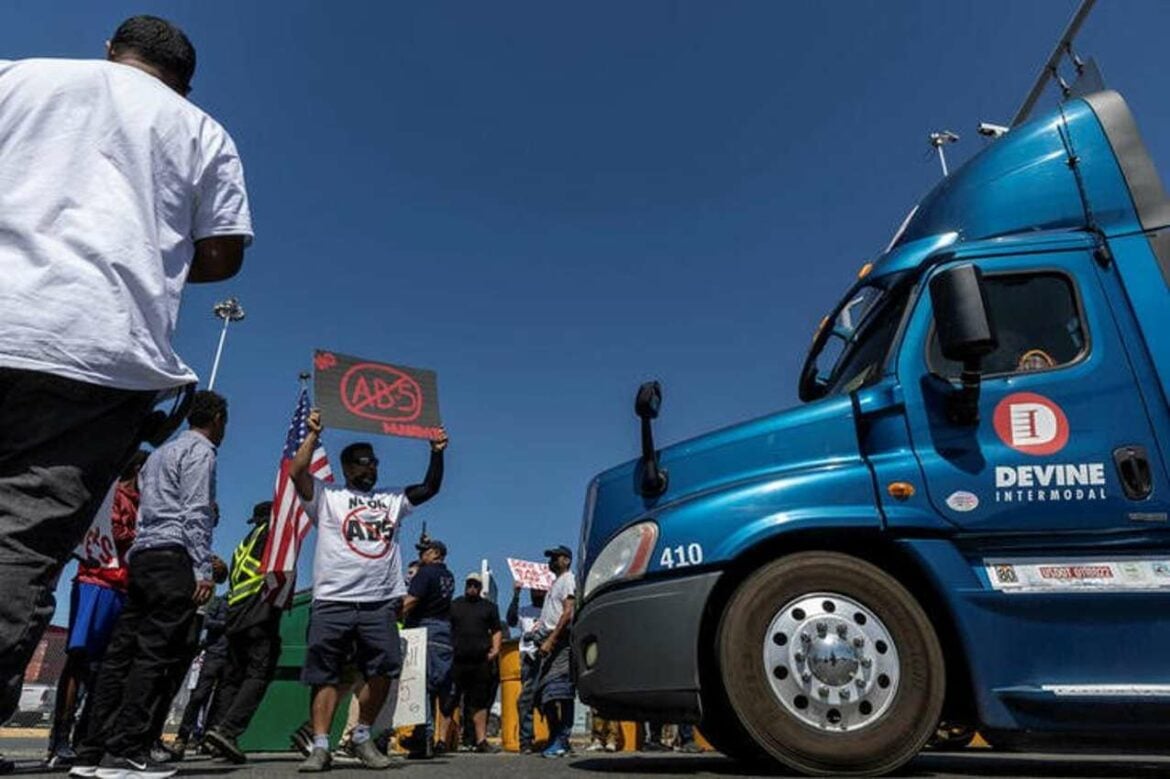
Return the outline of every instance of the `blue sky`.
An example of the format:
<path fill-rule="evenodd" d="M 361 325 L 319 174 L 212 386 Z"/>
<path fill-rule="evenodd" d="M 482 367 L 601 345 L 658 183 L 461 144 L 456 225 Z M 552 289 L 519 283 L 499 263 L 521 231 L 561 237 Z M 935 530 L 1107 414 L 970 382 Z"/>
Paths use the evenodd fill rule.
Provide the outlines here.
<path fill-rule="evenodd" d="M 662 379 L 666 396 L 657 435 L 664 444 L 796 404 L 796 373 L 815 326 L 865 261 L 881 250 L 907 211 L 941 174 L 926 135 L 947 127 L 963 136 L 949 151 L 952 167 L 981 148 L 978 121 L 1007 123 L 1073 9 L 1072 0 L 960 2 L 480 3 L 171 2 L 135 4 L 9 0 L 0 11 L 0 57 L 94 57 L 122 17 L 145 11 L 171 18 L 188 32 L 200 52 L 192 98 L 230 129 L 245 162 L 257 236 L 240 276 L 224 284 L 187 288 L 177 339 L 180 354 L 206 379 L 219 332 L 211 304 L 238 295 L 249 317 L 231 331 L 217 387 L 229 397 L 233 416 L 218 466 L 222 519 L 214 546 L 225 557 L 242 536 L 252 503 L 269 497 L 301 370 L 309 370 L 314 347 L 437 370 L 443 415 L 452 437 L 444 492 L 411 519 L 410 540 L 422 521 L 451 547 L 452 568 L 466 572 L 486 556 L 502 572 L 506 556 L 537 557 L 546 545 L 576 542 L 585 485 L 595 472 L 637 455 L 638 438 L 631 400 L 640 380 Z M 1164 40 L 1170 5 L 1156 0 L 1100 3 L 1083 32 L 1079 49 L 1101 61 L 1108 83 L 1126 95 L 1160 167 L 1170 161 L 1170 105 L 1166 100 Z M 377 439 L 385 483 L 411 483 L 423 477 L 428 447 L 420 441 Z M 334 454 L 358 435 L 331 429 L 325 443 Z"/>

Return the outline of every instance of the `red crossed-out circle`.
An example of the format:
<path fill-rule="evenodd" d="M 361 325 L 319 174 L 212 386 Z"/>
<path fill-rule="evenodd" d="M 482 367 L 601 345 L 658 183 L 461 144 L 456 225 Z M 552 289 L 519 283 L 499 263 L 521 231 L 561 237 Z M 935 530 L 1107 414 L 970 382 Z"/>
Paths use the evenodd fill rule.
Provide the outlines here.
<path fill-rule="evenodd" d="M 407 374 L 390 366 L 374 363 L 359 363 L 349 368 L 339 381 L 339 392 L 341 400 L 347 411 L 354 415 L 378 421 L 412 422 L 422 414 L 424 399 L 423 392 L 417 381 Z"/>
<path fill-rule="evenodd" d="M 996 406 L 993 419 L 994 429 L 1003 443 L 1015 450 L 1034 456 L 1043 456 L 1057 453 L 1068 443 L 1070 432 L 1067 417 L 1059 405 L 1045 396 L 1028 392 L 1017 392 L 1004 397 Z"/>
<path fill-rule="evenodd" d="M 356 522 L 367 526 L 370 522 L 357 516 L 364 512 L 379 513 L 389 518 L 389 511 L 380 511 L 364 506 L 360 506 L 345 516 L 339 527 L 342 538 L 353 552 L 367 559 L 376 560 L 386 556 L 390 551 L 393 534 L 383 536 L 379 541 L 366 543 L 381 543 L 381 549 L 375 553 L 366 552 L 357 546 L 348 536 L 346 531 L 351 522 Z"/>

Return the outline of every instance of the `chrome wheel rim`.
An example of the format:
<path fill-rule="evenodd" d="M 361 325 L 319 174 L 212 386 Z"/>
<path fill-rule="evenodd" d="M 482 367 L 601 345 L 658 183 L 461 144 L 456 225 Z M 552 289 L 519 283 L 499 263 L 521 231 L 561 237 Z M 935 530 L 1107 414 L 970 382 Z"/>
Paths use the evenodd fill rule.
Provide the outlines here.
<path fill-rule="evenodd" d="M 838 593 L 819 592 L 798 596 L 776 612 L 763 639 L 763 662 L 772 693 L 785 711 L 804 724 L 822 731 L 847 732 L 862 730 L 875 724 L 893 703 L 900 680 L 900 664 L 897 648 L 887 627 L 869 608 L 852 598 Z"/>

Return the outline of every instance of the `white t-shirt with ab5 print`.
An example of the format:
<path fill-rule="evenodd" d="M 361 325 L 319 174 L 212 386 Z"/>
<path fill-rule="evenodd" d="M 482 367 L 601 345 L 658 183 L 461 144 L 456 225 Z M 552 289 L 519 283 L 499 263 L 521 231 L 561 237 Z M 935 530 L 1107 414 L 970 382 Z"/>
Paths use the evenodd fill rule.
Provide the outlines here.
<path fill-rule="evenodd" d="M 313 591 L 313 599 L 350 602 L 373 602 L 404 596 L 406 592 L 397 537 L 401 520 L 414 508 L 401 490 L 385 489 L 364 492 L 314 479 L 314 500 L 304 502 L 305 511 L 317 528 Z"/>

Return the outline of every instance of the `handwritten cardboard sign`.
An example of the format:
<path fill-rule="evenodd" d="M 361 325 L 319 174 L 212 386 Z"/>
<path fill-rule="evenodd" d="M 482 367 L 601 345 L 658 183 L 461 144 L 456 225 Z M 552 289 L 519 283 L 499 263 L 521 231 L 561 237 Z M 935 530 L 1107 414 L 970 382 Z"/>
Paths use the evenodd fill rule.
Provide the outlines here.
<path fill-rule="evenodd" d="M 321 409 L 323 422 L 327 426 L 380 434 L 429 439 L 433 437 L 441 425 L 438 402 L 437 377 L 434 371 L 390 364 L 317 349 L 314 357 L 315 377 L 314 388 L 316 405 Z"/>
<path fill-rule="evenodd" d="M 547 563 L 508 558 L 507 561 L 513 580 L 525 588 L 539 590 L 549 590 L 555 580 L 555 576 L 548 567 Z"/>

